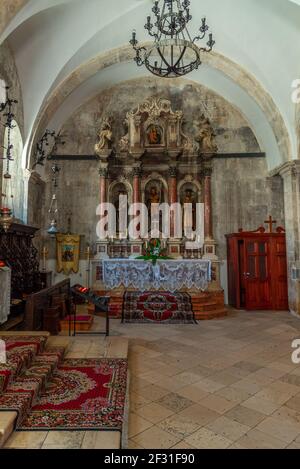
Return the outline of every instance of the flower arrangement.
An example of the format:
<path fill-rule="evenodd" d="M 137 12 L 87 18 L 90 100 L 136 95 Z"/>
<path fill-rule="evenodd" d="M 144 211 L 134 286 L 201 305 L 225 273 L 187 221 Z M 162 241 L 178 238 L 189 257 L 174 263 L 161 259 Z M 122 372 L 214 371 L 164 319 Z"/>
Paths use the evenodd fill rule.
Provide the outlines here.
<path fill-rule="evenodd" d="M 156 265 L 158 259 L 159 260 L 166 260 L 171 259 L 171 258 L 167 256 L 167 249 L 162 247 L 161 240 L 159 239 L 151 239 L 147 244 L 145 249 L 143 251 L 143 255 L 138 257 L 137 259 L 149 261 L 152 261 L 153 265 Z"/>

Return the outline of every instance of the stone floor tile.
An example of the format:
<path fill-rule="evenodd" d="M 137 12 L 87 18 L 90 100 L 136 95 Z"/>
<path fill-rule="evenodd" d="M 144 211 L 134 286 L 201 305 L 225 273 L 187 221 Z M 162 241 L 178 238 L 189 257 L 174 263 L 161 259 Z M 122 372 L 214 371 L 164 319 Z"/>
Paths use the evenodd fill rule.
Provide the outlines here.
<path fill-rule="evenodd" d="M 203 399 L 209 395 L 209 393 L 204 391 L 198 387 L 194 385 L 189 385 L 177 391 L 177 395 L 178 394 L 194 402 L 199 403 L 200 403 L 202 399 Z"/>
<path fill-rule="evenodd" d="M 168 409 L 164 406 L 160 405 L 157 403 L 151 403 L 147 405 L 142 407 L 141 407 L 134 412 L 143 418 L 154 424 L 156 424 L 169 417 L 173 415 L 173 411 L 172 411 Z"/>
<path fill-rule="evenodd" d="M 8 440 L 5 445 L 5 449 L 41 449 L 44 442 L 49 432 L 40 432 L 14 432 Z"/>
<path fill-rule="evenodd" d="M 269 417 L 264 420 L 256 427 L 257 429 L 287 443 L 292 443 L 300 434 L 300 423 L 292 423 L 277 417 Z"/>
<path fill-rule="evenodd" d="M 119 432 L 108 431 L 102 432 L 90 431 L 85 434 L 82 444 L 81 449 L 91 449 L 95 450 L 104 449 L 102 450 L 109 449 L 114 449 L 119 450 L 121 447 L 121 433 Z"/>
<path fill-rule="evenodd" d="M 156 385 L 150 385 L 145 387 L 144 387 L 137 392 L 137 394 L 138 394 L 152 402 L 157 401 L 165 396 L 169 394 L 169 391 Z"/>
<path fill-rule="evenodd" d="M 272 436 L 262 432 L 256 429 L 251 430 L 245 435 L 239 439 L 236 443 L 242 446 L 247 449 L 283 449 L 287 446 L 286 442 L 280 440 Z"/>
<path fill-rule="evenodd" d="M 153 423 L 150 422 L 138 415 L 132 412 L 129 416 L 129 426 L 128 430 L 129 438 L 131 438 L 140 433 L 153 426 Z"/>
<path fill-rule="evenodd" d="M 163 430 L 173 435 L 182 439 L 186 438 L 200 428 L 199 422 L 196 422 L 191 419 L 178 414 L 175 414 L 170 417 L 160 422 L 157 426 Z"/>
<path fill-rule="evenodd" d="M 157 400 L 157 403 L 176 413 L 189 407 L 194 404 L 194 402 L 178 394 L 174 393 L 170 393 L 161 398 L 161 399 Z"/>
<path fill-rule="evenodd" d="M 48 433 L 48 434 L 42 446 L 42 449 L 80 449 L 82 445 L 85 434 L 85 432 L 71 431 L 52 431 Z"/>
<path fill-rule="evenodd" d="M 243 406 L 244 405 L 239 405 L 229 410 L 224 416 L 239 423 L 250 427 L 251 428 L 256 427 L 260 422 L 266 418 L 266 415 L 257 411 L 248 408 Z"/>
<path fill-rule="evenodd" d="M 285 403 L 285 407 L 286 406 L 296 411 L 300 412 L 300 394 L 298 394 L 290 399 Z"/>
<path fill-rule="evenodd" d="M 186 419 L 188 419 L 192 422 L 199 425 L 199 427 L 205 426 L 209 423 L 215 420 L 220 417 L 220 414 L 215 411 L 201 405 L 197 404 L 191 406 L 184 410 L 178 413 L 178 415 Z"/>
<path fill-rule="evenodd" d="M 243 402 L 243 406 L 253 410 L 257 411 L 266 415 L 270 415 L 277 410 L 280 406 L 281 405 L 268 400 L 254 396 L 251 397 L 251 398 L 246 401 Z"/>
<path fill-rule="evenodd" d="M 205 398 L 201 401 L 201 405 L 210 409 L 220 414 L 224 414 L 225 413 L 236 405 L 234 401 L 230 401 L 215 394 L 209 396 Z"/>
<path fill-rule="evenodd" d="M 170 449 L 175 445 L 180 442 L 181 439 L 155 426 L 141 433 L 132 439 L 134 442 L 139 445 L 146 449 Z"/>
<path fill-rule="evenodd" d="M 214 394 L 236 403 L 237 404 L 241 403 L 246 400 L 250 398 L 252 396 L 247 391 L 240 389 L 236 389 L 230 386 L 223 388 Z"/>
<path fill-rule="evenodd" d="M 252 429 L 250 427 L 232 420 L 225 416 L 223 416 L 205 426 L 210 430 L 234 442 L 238 440 L 249 431 Z"/>
<path fill-rule="evenodd" d="M 185 441 L 193 446 L 198 449 L 225 449 L 231 446 L 233 442 L 217 434 L 206 428 L 202 428 L 196 432 L 192 435 L 186 438 Z"/>

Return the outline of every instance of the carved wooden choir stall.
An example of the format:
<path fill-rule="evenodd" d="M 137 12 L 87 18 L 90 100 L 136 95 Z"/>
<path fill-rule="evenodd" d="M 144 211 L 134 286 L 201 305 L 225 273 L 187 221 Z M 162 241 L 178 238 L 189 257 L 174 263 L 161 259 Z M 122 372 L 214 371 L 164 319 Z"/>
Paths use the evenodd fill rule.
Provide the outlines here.
<path fill-rule="evenodd" d="M 0 305 L 0 325 L 4 331 L 13 328 L 36 331 L 46 330 L 56 335 L 59 331 L 60 320 L 71 311 L 72 307 L 70 288 L 70 280 L 66 280 L 50 288 L 45 288 L 40 272 L 38 251 L 34 244 L 34 237 L 39 229 L 20 224 L 12 224 L 8 232 L 0 231 L 0 280 L 1 284 Z"/>

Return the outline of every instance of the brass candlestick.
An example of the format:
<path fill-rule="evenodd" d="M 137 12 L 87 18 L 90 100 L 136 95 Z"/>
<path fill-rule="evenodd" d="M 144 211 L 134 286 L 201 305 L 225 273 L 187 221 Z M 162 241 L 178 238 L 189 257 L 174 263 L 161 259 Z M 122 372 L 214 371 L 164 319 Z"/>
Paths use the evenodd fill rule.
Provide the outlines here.
<path fill-rule="evenodd" d="M 49 253 L 48 248 L 44 246 L 42 251 L 43 265 L 43 272 L 46 272 L 47 270 L 46 265 L 47 261 L 47 257 Z"/>
<path fill-rule="evenodd" d="M 88 245 L 86 249 L 86 258 L 87 262 L 86 277 L 86 285 L 88 289 L 90 286 L 90 267 L 91 253 L 91 249 L 89 245 Z"/>

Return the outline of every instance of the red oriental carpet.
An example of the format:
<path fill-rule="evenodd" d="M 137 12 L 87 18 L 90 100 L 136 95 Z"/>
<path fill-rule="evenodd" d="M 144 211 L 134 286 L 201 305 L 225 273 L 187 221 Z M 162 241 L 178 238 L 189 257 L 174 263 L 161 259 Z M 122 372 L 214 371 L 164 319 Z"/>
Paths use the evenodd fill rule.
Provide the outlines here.
<path fill-rule="evenodd" d="M 95 360 L 85 359 L 70 359 L 65 361 L 58 368 L 49 382 L 45 392 L 41 394 L 36 404 L 31 410 L 28 416 L 18 428 L 18 430 L 76 430 L 80 431 L 99 430 L 111 430 L 122 431 L 125 407 L 127 384 L 127 361 L 120 359 L 99 359 Z"/>
<path fill-rule="evenodd" d="M 146 292 L 142 293 L 138 292 L 126 292 L 124 297 L 123 310 L 123 316 L 122 321 L 128 323 L 140 323 L 173 324 L 196 324 L 192 307 L 191 298 L 187 293 L 150 292 Z"/>

